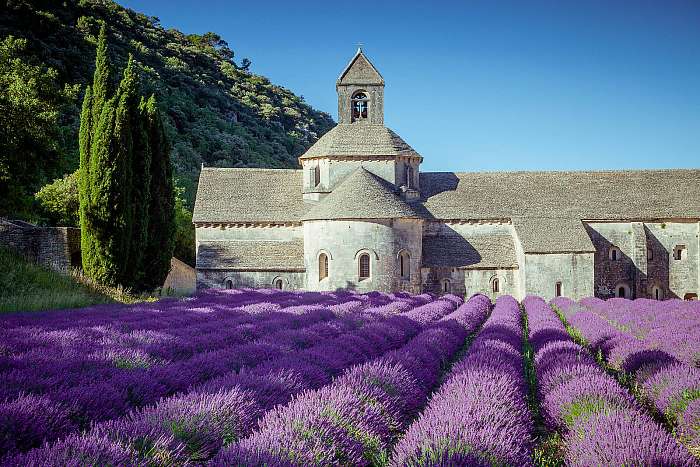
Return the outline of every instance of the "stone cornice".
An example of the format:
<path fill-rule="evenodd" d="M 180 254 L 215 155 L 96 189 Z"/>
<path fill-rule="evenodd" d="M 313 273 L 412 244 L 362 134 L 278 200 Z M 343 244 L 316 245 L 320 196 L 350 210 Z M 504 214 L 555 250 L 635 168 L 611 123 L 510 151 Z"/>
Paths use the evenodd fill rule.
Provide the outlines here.
<path fill-rule="evenodd" d="M 193 222 L 196 228 L 218 228 L 222 229 L 231 228 L 241 228 L 264 227 L 300 227 L 302 222 L 289 222 L 257 221 L 255 222 Z"/>
<path fill-rule="evenodd" d="M 416 161 L 420 163 L 423 161 L 423 157 L 418 155 L 341 155 L 334 155 L 330 154 L 328 155 L 307 157 L 302 159 L 301 156 L 298 160 L 302 166 L 306 161 L 319 160 L 325 160 L 346 162 L 349 161 Z"/>

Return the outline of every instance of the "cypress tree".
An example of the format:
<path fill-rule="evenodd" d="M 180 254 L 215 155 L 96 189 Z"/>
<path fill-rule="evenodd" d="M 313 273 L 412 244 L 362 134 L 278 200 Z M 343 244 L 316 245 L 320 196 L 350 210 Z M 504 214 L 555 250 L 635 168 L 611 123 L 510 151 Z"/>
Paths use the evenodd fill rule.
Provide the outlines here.
<path fill-rule="evenodd" d="M 92 238 L 87 220 L 87 206 L 89 202 L 89 187 L 90 183 L 89 166 L 92 131 L 92 94 L 91 87 L 87 85 L 83 101 L 81 113 L 79 133 L 79 146 L 80 162 L 78 176 L 79 216 L 81 231 L 81 254 L 84 261 L 94 257 L 92 243 Z"/>
<path fill-rule="evenodd" d="M 143 265 L 144 248 L 147 242 L 149 219 L 148 213 L 150 194 L 149 188 L 150 182 L 151 151 L 148 138 L 146 108 L 145 100 L 139 96 L 137 87 L 138 79 L 131 55 L 120 88 L 120 106 L 117 110 L 118 114 L 118 130 L 121 124 L 124 129 L 121 136 L 126 157 L 124 170 L 128 172 L 128 177 L 123 180 L 129 201 L 129 210 L 124 213 L 127 224 L 124 241 L 124 252 L 123 283 L 137 290 L 143 289 L 144 270 Z"/>
<path fill-rule="evenodd" d="M 117 90 L 112 97 L 110 90 L 110 66 L 107 52 L 106 31 L 104 23 L 99 34 L 95 72 L 92 87 L 86 89 L 81 116 L 80 139 L 80 170 L 79 179 L 81 242 L 84 272 L 102 284 L 116 285 L 120 284 L 137 290 L 154 289 L 160 286 L 169 272 L 174 243 L 175 226 L 173 181 L 169 150 L 161 117 L 154 95 L 147 100 L 139 96 L 137 71 L 131 55 Z"/>
<path fill-rule="evenodd" d="M 107 47 L 107 41 L 106 26 L 103 21 L 99 32 L 94 76 L 92 89 L 93 103 L 92 112 L 93 118 L 100 118 L 102 111 L 102 107 L 106 101 L 110 98 L 111 92 L 111 83 L 110 79 L 111 71 L 111 65 L 109 59 Z"/>
<path fill-rule="evenodd" d="M 166 137 L 162 119 L 155 97 L 151 95 L 145 105 L 148 137 L 151 155 L 150 166 L 150 201 L 148 211 L 149 222 L 148 231 L 148 239 L 144 249 L 144 289 L 152 290 L 158 287 L 162 286 L 169 271 L 175 243 L 175 224 L 173 170 L 170 158 L 170 148 Z"/>
<path fill-rule="evenodd" d="M 83 257 L 83 265 L 86 273 L 100 283 L 114 285 L 118 284 L 120 278 L 117 271 L 118 257 L 117 242 L 114 233 L 122 227 L 114 222 L 115 218 L 114 211 L 118 212 L 122 207 L 114 205 L 113 193 L 116 187 L 115 176 L 114 154 L 115 150 L 114 137 L 116 110 L 116 98 L 112 98 L 103 103 L 101 113 L 96 123 L 92 139 L 89 167 L 89 198 L 86 206 L 87 234 L 92 236 L 92 258 Z"/>
<path fill-rule="evenodd" d="M 103 108 L 109 97 L 110 87 L 110 64 L 107 49 L 106 28 L 103 22 L 99 34 L 92 88 L 87 88 L 83 103 L 79 140 L 80 156 L 79 194 L 80 204 L 79 210 L 81 230 L 81 252 L 83 269 L 87 275 L 101 282 L 103 281 L 104 269 L 100 265 L 104 258 L 99 244 L 104 236 L 101 232 L 104 227 L 104 221 L 95 207 L 100 205 L 98 197 L 103 196 L 105 174 L 99 172 L 100 167 L 93 159 L 93 154 L 100 151 L 95 147 L 98 141 L 104 144 L 104 135 L 100 134 L 105 125 L 109 126 L 109 122 L 103 122 Z M 97 192 L 93 192 L 97 185 Z"/>

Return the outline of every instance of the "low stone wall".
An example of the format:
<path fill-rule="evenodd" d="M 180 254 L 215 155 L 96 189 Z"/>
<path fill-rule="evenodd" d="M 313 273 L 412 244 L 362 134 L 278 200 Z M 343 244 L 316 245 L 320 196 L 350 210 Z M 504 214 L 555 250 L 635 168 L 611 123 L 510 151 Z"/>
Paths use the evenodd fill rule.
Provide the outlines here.
<path fill-rule="evenodd" d="M 25 222 L 0 219 L 0 244 L 5 246 L 21 254 L 30 260 L 56 271 L 68 274 L 72 267 L 80 267 L 80 229 L 71 227 L 39 227 Z"/>

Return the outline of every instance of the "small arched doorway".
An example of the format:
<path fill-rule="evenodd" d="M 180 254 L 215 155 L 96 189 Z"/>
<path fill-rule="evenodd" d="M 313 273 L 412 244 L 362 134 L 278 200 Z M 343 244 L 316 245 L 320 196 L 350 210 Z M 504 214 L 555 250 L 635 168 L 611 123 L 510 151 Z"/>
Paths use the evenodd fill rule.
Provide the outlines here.
<path fill-rule="evenodd" d="M 629 286 L 626 284 L 622 283 L 615 286 L 615 297 L 620 298 L 624 298 L 631 299 L 631 292 Z"/>
<path fill-rule="evenodd" d="M 225 288 L 228 289 L 233 289 L 233 281 L 230 279 L 226 279 L 225 284 Z"/>
<path fill-rule="evenodd" d="M 274 288 L 279 290 L 283 290 L 284 288 L 284 281 L 283 279 L 278 277 L 279 278 L 274 279 L 273 284 Z"/>

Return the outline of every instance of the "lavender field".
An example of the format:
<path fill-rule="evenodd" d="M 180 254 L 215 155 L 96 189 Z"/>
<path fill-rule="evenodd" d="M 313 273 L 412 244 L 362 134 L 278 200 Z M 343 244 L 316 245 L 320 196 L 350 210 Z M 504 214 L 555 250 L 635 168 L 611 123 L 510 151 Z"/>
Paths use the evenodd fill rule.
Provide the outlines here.
<path fill-rule="evenodd" d="M 470 297 L 340 292 L 311 293 L 270 290 L 207 291 L 194 298 L 130 305 L 100 305 L 85 309 L 6 315 L 0 318 L 0 466 L 119 465 L 392 465 L 700 465 L 700 306 L 698 302 L 636 300 L 556 299 L 550 304 L 535 296 L 519 302 L 506 295 L 493 302 L 481 294 Z"/>

